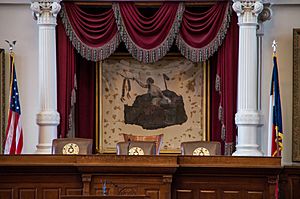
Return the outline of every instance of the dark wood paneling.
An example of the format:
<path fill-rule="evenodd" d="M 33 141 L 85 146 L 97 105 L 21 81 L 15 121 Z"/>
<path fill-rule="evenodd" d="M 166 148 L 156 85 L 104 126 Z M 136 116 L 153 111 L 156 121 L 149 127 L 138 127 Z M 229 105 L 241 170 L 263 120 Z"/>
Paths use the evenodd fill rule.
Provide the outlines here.
<path fill-rule="evenodd" d="M 6 188 L 8 189 L 4 188 L 0 188 L 0 198 L 3 199 L 12 199 L 13 197 L 13 189 L 11 188 Z"/>
<path fill-rule="evenodd" d="M 152 199 L 159 199 L 160 197 L 160 190 L 159 189 L 153 190 L 155 189 L 150 190 L 152 189 L 146 189 L 145 191 L 146 195 L 150 197 Z"/>
<path fill-rule="evenodd" d="M 279 182 L 280 186 L 280 198 L 289 199 L 299 199 L 300 197 L 300 166 L 286 166 L 281 173 L 280 176 Z"/>
<path fill-rule="evenodd" d="M 203 190 L 199 190 L 199 199 L 217 199 L 217 191 L 215 190 L 209 190 L 201 189 Z"/>
<path fill-rule="evenodd" d="M 24 188 L 20 188 L 19 191 L 19 197 L 17 198 L 22 199 L 37 199 L 37 189 L 30 189 Z"/>
<path fill-rule="evenodd" d="M 208 198 L 227 199 L 236 198 L 234 199 L 255 198 L 274 199 L 274 194 L 277 176 L 281 171 L 281 182 L 287 182 L 281 184 L 282 192 L 288 191 L 286 198 L 299 198 L 300 177 L 299 172 L 294 172 L 298 168 L 291 168 L 287 170 L 282 169 L 280 158 L 242 157 L 215 156 L 209 157 L 169 156 L 140 156 L 136 157 L 128 156 L 102 155 L 74 156 L 20 155 L 22 156 L 0 156 L 0 198 L 7 199 L 5 198 L 17 199 L 21 198 L 54 199 L 60 199 L 61 195 L 67 196 L 70 195 L 76 196 L 85 195 L 103 195 L 103 183 L 106 182 L 106 190 L 108 195 L 148 195 L 150 199 L 195 199 Z"/>
<path fill-rule="evenodd" d="M 82 189 L 70 188 L 66 188 L 66 195 L 82 195 Z"/>
<path fill-rule="evenodd" d="M 242 195 L 240 191 L 238 190 L 224 190 L 221 196 L 221 198 L 226 199 L 231 199 L 242 198 Z"/>
<path fill-rule="evenodd" d="M 185 190 L 180 189 L 178 190 L 176 190 L 176 199 L 182 198 L 189 199 L 195 199 L 193 198 L 193 194 L 192 190 L 183 189 Z M 174 195 L 173 197 L 175 197 Z"/>
<path fill-rule="evenodd" d="M 61 193 L 61 189 L 59 188 L 51 188 L 53 189 L 46 188 L 48 189 L 43 189 L 42 191 L 43 195 L 43 199 L 53 199 L 60 198 Z"/>
<path fill-rule="evenodd" d="M 264 197 L 264 193 L 263 192 L 253 191 L 248 191 L 247 194 L 247 198 L 252 199 L 263 199 Z M 274 194 L 275 196 L 275 193 Z"/>

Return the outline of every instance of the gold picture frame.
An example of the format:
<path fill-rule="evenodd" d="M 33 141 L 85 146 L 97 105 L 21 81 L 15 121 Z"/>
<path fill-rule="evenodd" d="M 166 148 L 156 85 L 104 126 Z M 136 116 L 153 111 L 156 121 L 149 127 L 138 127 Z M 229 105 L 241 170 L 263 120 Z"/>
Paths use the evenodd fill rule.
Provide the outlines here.
<path fill-rule="evenodd" d="M 98 153 L 116 153 L 116 143 L 123 141 L 122 133 L 137 135 L 153 135 L 164 134 L 164 138 L 161 153 L 180 153 L 180 143 L 185 141 L 204 140 L 209 140 L 208 120 L 209 116 L 209 101 L 208 99 L 210 87 L 209 83 L 209 71 L 208 62 L 198 63 L 193 63 L 187 60 L 178 54 L 173 54 L 165 57 L 161 60 L 151 65 L 142 64 L 128 55 L 115 55 L 104 61 L 97 63 L 96 76 L 96 149 Z M 128 98 L 128 105 L 122 105 L 120 100 L 122 91 L 126 86 L 121 89 L 124 75 L 120 74 L 123 71 L 130 71 L 129 73 L 139 74 L 145 70 L 147 75 L 140 77 L 141 82 L 146 82 L 146 76 L 152 76 L 157 84 L 163 91 L 170 90 L 182 97 L 184 103 L 187 119 L 185 122 L 155 129 L 148 129 L 144 126 L 126 123 L 126 107 L 130 107 L 146 90 L 140 89 L 137 82 L 133 78 L 129 78 L 131 82 L 131 98 Z M 158 69 L 166 72 L 170 76 L 168 88 L 166 82 L 158 81 L 159 78 L 162 79 L 161 73 L 152 72 Z M 188 67 L 190 71 L 183 71 L 180 73 L 179 69 L 183 69 Z M 126 66 L 130 65 L 130 69 L 122 69 L 123 65 Z M 148 65 L 153 70 L 149 71 Z M 167 67 L 175 67 L 174 70 Z M 118 66 L 120 68 L 111 69 Z M 162 64 L 165 68 L 161 69 Z M 176 70 L 176 75 L 172 76 L 175 72 Z M 139 71 L 138 67 L 142 67 Z M 182 85 L 177 87 L 175 85 Z"/>
<path fill-rule="evenodd" d="M 2 149 L 0 152 L 1 153 L 3 153 L 3 151 L 2 151 L 4 147 L 3 147 L 5 139 L 5 131 L 6 125 L 5 127 L 6 121 L 6 117 L 7 119 L 6 112 L 7 114 L 6 109 L 7 104 L 6 99 L 6 77 L 5 58 L 5 51 L 4 49 L 0 49 L 0 78 L 1 76 L 0 91 L 1 95 L 0 100 L 1 107 L 0 114 L 1 114 L 0 118 L 0 126 L 1 130 L 0 139 L 0 148 Z"/>
<path fill-rule="evenodd" d="M 300 96 L 300 29 L 293 29 L 293 102 L 292 131 L 292 161 L 300 161 L 300 104 L 299 100 Z"/>

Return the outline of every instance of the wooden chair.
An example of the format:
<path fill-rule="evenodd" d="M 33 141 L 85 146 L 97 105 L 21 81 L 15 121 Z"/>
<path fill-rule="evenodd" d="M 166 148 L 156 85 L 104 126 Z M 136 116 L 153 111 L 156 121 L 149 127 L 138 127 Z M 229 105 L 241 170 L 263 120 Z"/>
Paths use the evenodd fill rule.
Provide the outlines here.
<path fill-rule="evenodd" d="M 132 141 L 130 142 L 135 141 L 140 141 L 155 142 L 156 144 L 156 155 L 159 155 L 163 140 L 163 136 L 164 136 L 163 134 L 155 135 L 144 136 L 138 135 L 127 134 L 123 133 L 124 140 L 125 142 Z"/>
<path fill-rule="evenodd" d="M 184 155 L 193 155 L 204 156 L 221 155 L 221 146 L 220 142 L 201 141 L 191 141 L 189 142 L 182 142 L 181 145 L 181 154 Z"/>
<path fill-rule="evenodd" d="M 121 142 L 117 143 L 117 155 L 155 155 L 156 153 L 156 144 L 155 142 L 137 141 L 131 141 L 129 142 Z"/>
<path fill-rule="evenodd" d="M 82 154 L 80 155 L 87 154 L 92 154 L 93 139 L 79 138 L 57 138 L 59 139 L 54 139 L 52 142 L 52 154 L 58 154 L 73 155 Z"/>

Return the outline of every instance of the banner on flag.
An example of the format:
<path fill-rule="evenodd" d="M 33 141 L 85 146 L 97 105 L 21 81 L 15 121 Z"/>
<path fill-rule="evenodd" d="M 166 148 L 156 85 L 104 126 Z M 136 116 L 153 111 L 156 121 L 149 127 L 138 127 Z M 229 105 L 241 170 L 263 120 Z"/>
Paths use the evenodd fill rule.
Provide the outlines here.
<path fill-rule="evenodd" d="M 282 144 L 283 134 L 282 118 L 281 111 L 281 102 L 280 98 L 279 81 L 278 73 L 277 60 L 276 53 L 274 53 L 273 58 L 273 68 L 271 84 L 270 95 L 269 119 L 269 123 L 268 144 L 268 156 L 281 156 L 281 153 L 283 149 L 283 142 Z"/>
<path fill-rule="evenodd" d="M 13 52 L 10 52 L 9 58 L 10 70 L 10 97 L 9 102 L 8 121 L 6 131 L 6 136 L 4 148 L 4 154 L 21 154 L 23 147 L 23 135 L 21 119 L 21 109 L 20 105 L 18 88 L 17 81 L 16 73 L 15 69 L 14 54 Z"/>

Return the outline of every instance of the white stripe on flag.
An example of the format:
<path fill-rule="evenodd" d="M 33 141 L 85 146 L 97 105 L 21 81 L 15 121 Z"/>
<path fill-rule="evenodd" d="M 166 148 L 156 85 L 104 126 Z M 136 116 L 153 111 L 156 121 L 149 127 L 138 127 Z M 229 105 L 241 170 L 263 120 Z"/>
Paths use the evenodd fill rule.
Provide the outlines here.
<path fill-rule="evenodd" d="M 20 139 L 23 137 L 21 137 L 23 132 L 22 131 L 22 124 L 21 115 L 19 115 L 18 123 L 17 127 L 16 136 L 16 142 L 17 140 L 16 145 L 16 150 L 17 152 L 20 144 L 22 145 L 23 143 L 23 139 Z M 20 154 L 22 151 L 21 149 Z"/>
<path fill-rule="evenodd" d="M 22 129 L 21 120 L 21 115 L 20 115 L 18 120 L 18 124 L 16 128 L 17 128 L 16 131 L 16 135 L 17 145 L 18 145 L 21 133 Z"/>
<path fill-rule="evenodd" d="M 9 129 L 8 131 L 6 140 L 5 145 L 4 154 L 10 154 L 10 151 L 12 143 L 13 138 L 14 126 L 15 115 L 16 114 L 12 113 L 9 123 Z"/>

